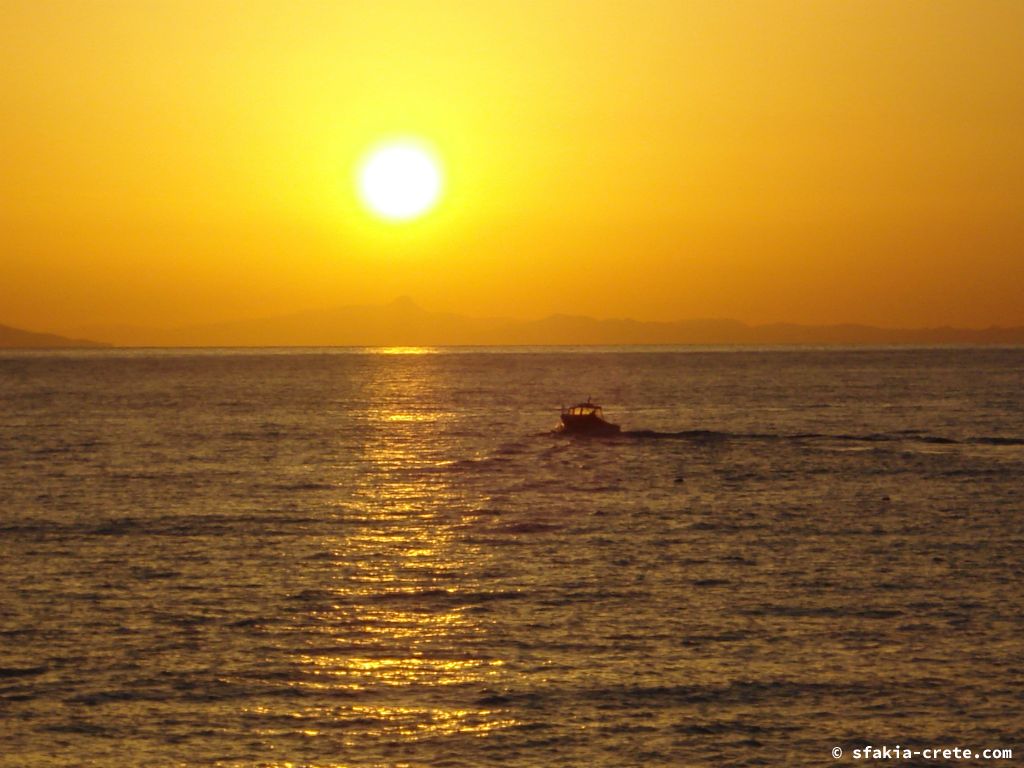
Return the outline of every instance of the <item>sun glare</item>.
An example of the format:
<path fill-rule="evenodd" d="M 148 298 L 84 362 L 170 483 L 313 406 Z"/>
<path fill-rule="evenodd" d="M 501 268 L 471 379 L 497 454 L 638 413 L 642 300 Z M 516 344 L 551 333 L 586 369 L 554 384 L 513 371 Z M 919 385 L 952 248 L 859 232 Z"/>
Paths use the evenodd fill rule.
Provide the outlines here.
<path fill-rule="evenodd" d="M 426 213 L 437 203 L 442 187 L 442 176 L 439 164 L 432 153 L 425 147 L 413 141 L 399 141 L 380 146 L 370 152 L 361 165 L 358 176 L 359 195 L 364 205 L 376 215 L 385 219 L 396 221 L 410 220 Z"/>

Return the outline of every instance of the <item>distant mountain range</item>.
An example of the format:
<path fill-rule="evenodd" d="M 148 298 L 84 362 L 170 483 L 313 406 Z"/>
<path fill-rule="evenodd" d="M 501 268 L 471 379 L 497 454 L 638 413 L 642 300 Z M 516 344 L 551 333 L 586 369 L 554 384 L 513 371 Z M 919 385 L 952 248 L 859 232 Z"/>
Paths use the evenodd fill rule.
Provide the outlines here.
<path fill-rule="evenodd" d="M 70 348 L 93 347 L 105 347 L 110 345 L 105 343 L 86 340 L 69 338 L 53 334 L 31 332 L 0 324 L 0 348 Z"/>
<path fill-rule="evenodd" d="M 387 305 L 346 307 L 252 320 L 160 330 L 124 327 L 88 328 L 90 337 L 126 346 L 361 346 L 671 344 L 726 345 L 831 345 L 1024 344 L 1024 327 L 977 330 L 949 328 L 911 329 L 887 329 L 861 325 L 810 326 L 790 324 L 750 326 L 734 320 L 709 319 L 674 322 L 646 322 L 627 319 L 600 320 L 587 317 L 560 315 L 529 321 L 495 318 L 477 318 L 427 311 L 405 296 Z"/>
<path fill-rule="evenodd" d="M 579 316 L 557 315 L 530 321 L 495 318 L 477 318 L 427 311 L 405 296 L 386 305 L 346 307 L 251 320 L 163 329 L 122 326 L 98 326 L 82 329 L 82 333 L 101 342 L 80 341 L 47 334 L 34 334 L 0 326 L 0 346 L 39 347 L 111 345 L 173 347 L 208 346 L 433 346 L 456 345 L 630 345 L 647 344 L 710 345 L 1024 345 L 1024 327 L 892 329 L 850 324 L 823 326 L 787 324 L 751 325 L 728 319 L 708 319 L 673 322 L 647 322 L 628 319 L 596 319 Z"/>

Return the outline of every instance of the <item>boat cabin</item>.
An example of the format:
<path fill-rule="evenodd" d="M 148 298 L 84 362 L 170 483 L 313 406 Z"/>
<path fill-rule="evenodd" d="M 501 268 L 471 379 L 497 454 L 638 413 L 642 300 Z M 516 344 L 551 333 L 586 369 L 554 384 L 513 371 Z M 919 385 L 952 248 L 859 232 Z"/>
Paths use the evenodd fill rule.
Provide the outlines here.
<path fill-rule="evenodd" d="M 599 419 L 603 419 L 602 407 L 589 403 L 579 404 L 568 408 L 562 407 L 562 415 L 577 417 L 595 417 Z"/>

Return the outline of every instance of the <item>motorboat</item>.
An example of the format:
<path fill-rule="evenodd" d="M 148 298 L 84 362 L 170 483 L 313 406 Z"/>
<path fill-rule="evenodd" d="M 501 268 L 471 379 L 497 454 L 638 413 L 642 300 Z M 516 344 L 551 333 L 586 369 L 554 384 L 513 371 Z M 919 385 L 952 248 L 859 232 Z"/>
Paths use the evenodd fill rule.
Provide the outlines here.
<path fill-rule="evenodd" d="M 562 406 L 560 416 L 561 421 L 554 431 L 559 433 L 568 434 L 593 435 L 611 435 L 620 433 L 620 426 L 609 422 L 605 420 L 601 406 L 595 404 L 588 398 L 587 402 L 567 407 Z"/>

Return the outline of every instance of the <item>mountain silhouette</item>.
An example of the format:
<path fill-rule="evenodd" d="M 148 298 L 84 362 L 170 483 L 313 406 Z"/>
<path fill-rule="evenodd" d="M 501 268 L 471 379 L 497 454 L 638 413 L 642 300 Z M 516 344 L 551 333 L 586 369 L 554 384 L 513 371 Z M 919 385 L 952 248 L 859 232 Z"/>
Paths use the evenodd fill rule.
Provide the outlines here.
<path fill-rule="evenodd" d="M 503 318 L 478 318 L 425 310 L 408 296 L 383 305 L 351 306 L 256 319 L 163 329 L 122 326 L 100 326 L 84 329 L 90 337 L 125 346 L 397 346 L 496 345 L 884 345 L 1013 345 L 1024 344 L 1024 327 L 976 329 L 951 328 L 893 329 L 851 324 L 820 326 L 789 324 L 749 325 L 730 319 L 698 319 L 674 322 L 651 322 L 628 319 L 603 319 L 559 314 L 528 321 Z"/>
<path fill-rule="evenodd" d="M 109 346 L 109 344 L 81 339 L 73 339 L 53 334 L 32 332 L 0 324 L 0 348 L 66 348 L 99 347 Z"/>

